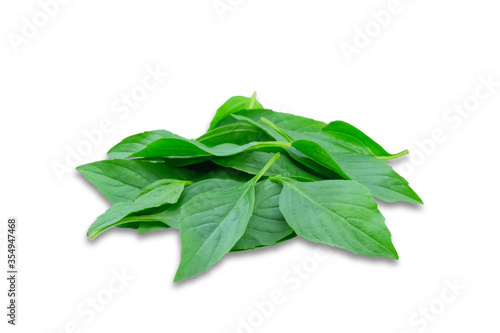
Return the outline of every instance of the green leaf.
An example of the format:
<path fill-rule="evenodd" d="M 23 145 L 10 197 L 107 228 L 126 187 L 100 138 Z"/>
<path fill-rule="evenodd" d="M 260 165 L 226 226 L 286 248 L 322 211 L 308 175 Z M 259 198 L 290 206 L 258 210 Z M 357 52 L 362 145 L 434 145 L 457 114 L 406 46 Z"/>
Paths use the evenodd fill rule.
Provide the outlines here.
<path fill-rule="evenodd" d="M 345 249 L 356 254 L 361 254 L 376 257 L 385 257 L 398 259 L 397 253 L 391 241 L 391 235 L 384 223 L 384 218 L 378 209 L 377 205 L 368 189 L 357 182 L 342 180 L 328 180 L 303 183 L 291 180 L 275 179 L 282 182 L 284 187 L 280 199 L 280 209 L 289 225 L 293 228 L 296 234 L 311 241 Z"/>
<path fill-rule="evenodd" d="M 287 151 L 292 158 L 298 162 L 309 168 L 322 175 L 326 178 L 333 179 L 341 179 L 344 177 L 338 174 L 333 167 L 326 167 L 311 158 L 303 153 L 292 146 L 291 148 L 287 149 Z"/>
<path fill-rule="evenodd" d="M 136 134 L 128 137 L 124 139 L 119 143 L 110 149 L 107 154 L 110 158 L 117 159 L 123 159 L 127 158 L 134 153 L 140 151 L 145 148 L 150 144 L 158 140 L 166 138 L 180 138 L 180 137 L 168 131 L 164 130 L 155 130 Z M 154 158 L 164 156 L 151 156 Z"/>
<path fill-rule="evenodd" d="M 268 147 L 289 147 L 290 143 L 273 141 L 267 142 L 252 142 L 241 146 L 229 143 L 221 144 L 213 147 L 209 147 L 195 140 L 186 139 L 167 131 L 153 131 L 151 132 L 146 132 L 134 135 L 127 138 L 115 146 L 108 152 L 108 156 L 112 158 L 122 159 L 136 157 L 148 158 L 169 157 L 193 157 L 216 156 L 228 156 L 237 154 L 247 150 Z"/>
<path fill-rule="evenodd" d="M 296 141 L 276 125 L 264 118 L 263 122 L 291 142 L 293 148 L 320 165 L 333 171 L 345 179 L 350 180 L 355 180 L 369 188 L 374 196 L 382 200 L 390 202 L 405 201 L 412 203 L 422 204 L 422 201 L 409 185 L 407 181 L 393 170 L 391 166 L 388 165 L 381 160 L 373 156 L 354 153 L 333 152 L 324 147 L 324 143 L 318 143 L 314 141 L 302 139 Z M 308 166 L 309 162 L 307 159 L 296 159 Z M 292 158 L 298 156 L 290 149 Z M 332 147 L 327 144 L 326 147 Z"/>
<path fill-rule="evenodd" d="M 323 131 L 338 140 L 334 141 L 339 145 L 343 145 L 351 150 L 367 155 L 375 156 L 383 160 L 388 160 L 400 157 L 408 154 L 407 149 L 397 154 L 391 154 L 389 153 L 377 143 L 360 130 L 353 126 L 343 121 L 333 121 L 323 128 Z"/>
<path fill-rule="evenodd" d="M 209 130 L 214 129 L 218 123 L 229 115 L 236 112 L 243 110 L 258 109 L 263 109 L 262 105 L 257 101 L 255 92 L 251 98 L 240 96 L 236 96 L 232 97 L 227 101 L 217 110 L 216 114 L 211 122 Z"/>
<path fill-rule="evenodd" d="M 129 215 L 139 213 L 148 209 L 159 207 L 165 204 L 172 204 L 177 202 L 186 184 L 190 184 L 190 182 L 166 179 L 161 179 L 145 187 L 136 199 L 132 202 L 120 202 L 115 204 L 103 214 L 99 216 L 95 222 L 90 227 L 87 234 L 89 238 L 93 239 L 104 231 L 110 228 L 124 223 L 137 222 L 137 218 L 132 221 L 125 219 Z"/>
<path fill-rule="evenodd" d="M 202 273 L 222 259 L 225 254 L 272 246 L 299 236 L 315 242 L 340 247 L 357 254 L 398 259 L 398 255 L 391 241 L 391 235 L 373 197 L 388 201 L 423 202 L 404 179 L 384 162 L 405 155 L 407 150 L 393 155 L 356 127 L 341 121 L 326 123 L 307 118 L 264 109 L 254 95 L 250 98 L 239 96 L 232 97 L 218 109 L 207 133 L 194 140 L 185 138 L 165 130 L 150 131 L 129 136 L 113 147 L 107 154 L 114 160 L 92 163 L 78 167 L 78 171 L 101 191 L 113 205 L 90 226 L 87 236 L 92 239 L 111 227 L 136 229 L 138 234 L 179 227 L 182 247 L 180 264 L 174 280 L 178 282 Z"/>
<path fill-rule="evenodd" d="M 167 165 L 145 161 L 125 160 L 105 160 L 80 166 L 75 169 L 79 172 L 90 182 L 113 204 L 120 202 L 129 202 L 134 200 L 139 194 L 143 188 L 160 179 L 167 179 L 190 180 L 193 176 L 189 170 L 171 167 Z"/>
<path fill-rule="evenodd" d="M 389 153 L 373 140 L 361 131 L 353 126 L 341 121 L 336 121 L 329 124 L 311 119 L 290 114 L 276 112 L 269 110 L 245 110 L 239 112 L 224 120 L 223 124 L 227 124 L 234 123 L 234 119 L 247 122 L 262 128 L 259 124 L 261 118 L 267 119 L 281 129 L 279 133 L 271 129 L 267 129 L 267 133 L 279 141 L 286 141 L 287 136 L 292 137 L 296 140 L 303 139 L 311 140 L 320 144 L 330 152 L 342 153 L 345 152 L 351 152 L 374 156 L 383 160 L 388 160 L 400 157 L 408 153 L 406 150 L 396 154 Z"/>
<path fill-rule="evenodd" d="M 219 190 L 213 190 L 196 196 L 182 207 L 180 219 L 180 232 L 182 248 L 180 265 L 174 280 L 176 282 L 192 277 L 207 270 L 232 249 L 244 233 L 252 213 L 255 201 L 255 184 L 280 155 L 276 154 L 262 170 L 259 174 L 246 183 L 235 188 Z"/>
<path fill-rule="evenodd" d="M 251 120 L 255 123 L 260 123 L 261 118 L 266 118 L 287 132 L 298 133 L 319 133 L 327 124 L 323 122 L 304 117 L 274 111 L 266 109 L 260 110 L 245 110 L 237 112 L 230 117 L 225 118 L 218 126 L 223 126 L 240 122 L 243 121 L 238 117 L 244 117 Z M 271 131 L 270 135 L 278 140 L 275 133 Z M 284 138 L 278 136 L 279 141 L 284 141 Z"/>
<path fill-rule="evenodd" d="M 150 221 L 152 222 L 144 223 L 140 223 L 138 230 L 138 234 L 142 234 L 154 231 L 158 231 L 163 230 L 171 228 L 170 227 L 159 221 Z"/>
<path fill-rule="evenodd" d="M 318 144 L 312 141 L 306 140 L 298 140 L 293 143 L 293 147 L 305 154 L 309 158 L 341 175 L 343 178 L 357 181 L 369 188 L 374 196 L 382 200 L 389 202 L 405 201 L 412 203 L 422 204 L 422 201 L 409 185 L 407 181 L 393 170 L 393 168 L 382 161 L 372 156 L 352 153 L 339 153 L 331 154 Z"/>
<path fill-rule="evenodd" d="M 257 151 L 251 151 L 228 157 L 216 157 L 210 158 L 213 162 L 221 166 L 234 169 L 255 175 L 259 172 L 274 154 Z M 283 176 L 313 180 L 321 180 L 322 178 L 310 170 L 295 162 L 287 156 L 282 156 L 266 171 L 265 176 Z"/>
<path fill-rule="evenodd" d="M 118 228 L 129 229 L 133 229 L 138 230 L 140 227 L 140 222 L 127 222 L 129 223 L 125 223 L 117 225 L 115 226 Z"/>
<path fill-rule="evenodd" d="M 271 122 L 268 122 L 265 117 L 260 119 L 264 121 L 256 121 L 250 118 L 244 116 L 238 115 L 232 115 L 233 118 L 242 121 L 246 122 L 260 128 L 271 136 L 277 140 L 293 142 L 293 139 L 286 133 Z M 328 177 L 332 179 L 337 179 L 341 177 L 329 168 L 323 166 L 315 161 L 311 159 L 292 147 L 286 150 L 291 157 L 298 162 L 320 174 Z M 319 125 L 314 121 L 307 128 L 318 128 Z M 263 110 L 267 112 L 270 110 Z M 271 115 L 275 115 L 272 112 Z M 279 113 L 276 114 L 280 115 Z"/>
<path fill-rule="evenodd" d="M 202 163 L 210 159 L 207 157 L 191 158 L 187 157 L 170 157 L 172 158 L 168 158 L 158 159 L 158 161 L 165 164 L 173 167 L 177 167 L 179 168 L 193 165 Z"/>
<path fill-rule="evenodd" d="M 286 241 L 293 239 L 297 236 L 294 231 L 291 234 L 281 239 L 275 243 L 270 245 L 266 245 L 258 246 L 250 248 L 237 249 L 233 248 L 230 252 L 231 253 L 237 252 L 241 252 L 253 250 L 256 250 L 272 246 L 278 245 Z"/>
<path fill-rule="evenodd" d="M 189 171 L 193 176 L 189 179 L 196 183 L 185 189 L 181 197 L 180 201 L 190 193 L 196 193 L 200 188 L 200 194 L 205 188 L 209 189 L 210 184 L 213 184 L 213 188 L 240 184 L 249 180 L 253 177 L 246 173 L 227 168 L 223 168 L 210 162 L 188 167 Z M 118 225 L 119 228 L 124 228 L 139 229 L 140 222 L 133 222 L 135 217 L 138 217 L 135 220 L 143 219 L 148 223 L 143 223 L 140 233 L 146 233 L 150 229 L 154 231 L 162 229 L 160 226 L 162 224 L 166 226 L 163 229 L 168 228 L 173 225 L 178 229 L 178 218 L 180 210 L 176 210 L 169 205 L 160 208 L 145 211 L 138 214 L 133 214 L 125 219 L 132 222 Z M 179 205 L 179 202 L 174 205 L 173 206 Z M 161 224 L 151 222 L 156 221 Z M 212 182 L 204 182 L 209 180 Z M 175 216 L 173 215 L 175 211 Z"/>
<path fill-rule="evenodd" d="M 244 232 L 251 214 L 254 203 L 254 189 L 253 184 L 249 182 L 234 189 L 210 192 L 197 196 L 182 208 L 180 223 L 180 232 L 182 248 L 180 265 L 174 280 L 176 282 L 192 277 L 207 270 L 229 252 Z"/>
<path fill-rule="evenodd" d="M 409 185 L 408 181 L 393 170 L 392 166 L 377 158 L 366 155 L 350 153 L 341 153 L 333 155 L 335 159 L 350 178 L 359 182 L 369 188 L 373 195 L 379 199 L 388 202 L 393 202 L 404 201 L 416 204 L 423 204 L 422 200 L 417 194 Z"/>
<path fill-rule="evenodd" d="M 232 115 L 233 118 L 252 124 L 262 129 L 277 140 L 284 140 L 292 143 L 292 147 L 287 150 L 291 157 L 311 169 L 333 179 L 341 178 L 356 180 L 368 187 L 377 198 L 390 202 L 404 201 L 421 204 L 422 201 L 409 185 L 407 181 L 381 160 L 370 155 L 364 155 L 351 152 L 343 146 L 332 143 L 329 134 L 320 130 L 324 127 L 322 123 L 306 118 L 279 113 L 267 110 L 245 111 L 244 114 L 249 115 L 255 118 L 259 113 L 268 115 L 291 130 L 285 130 L 266 118 L 261 118 L 261 123 L 242 115 Z"/>
<path fill-rule="evenodd" d="M 268 179 L 258 182 L 255 188 L 255 203 L 254 208 L 246 229 L 243 235 L 232 249 L 231 251 L 239 251 L 252 249 L 275 245 L 285 238 L 293 233 L 293 229 L 287 224 L 279 208 L 279 199 L 282 188 L 281 184 L 272 182 Z"/>
<path fill-rule="evenodd" d="M 219 127 L 209 131 L 205 134 L 197 139 L 197 141 L 204 144 L 209 147 L 211 147 L 225 143 L 232 143 L 238 145 L 243 145 L 251 142 L 268 141 L 272 140 L 272 138 L 260 129 L 252 125 L 244 123 L 237 123 Z"/>
<path fill-rule="evenodd" d="M 202 180 L 211 179 L 229 179 L 244 182 L 250 180 L 253 176 L 243 172 L 234 169 L 222 167 L 216 164 L 211 161 L 190 167 L 191 171 L 196 174 L 193 178 L 193 182 L 198 182 Z"/>
<path fill-rule="evenodd" d="M 152 231 L 156 226 L 157 230 L 166 229 L 170 227 L 162 222 L 161 208 L 158 210 L 161 213 L 147 213 L 143 211 L 138 212 L 141 215 L 131 214 L 121 220 L 114 226 L 120 228 L 125 228 L 138 230 L 139 235 L 140 234 L 145 232 L 142 232 L 146 229 Z M 145 210 L 150 212 L 150 209 Z M 144 228 L 145 225 L 148 228 Z"/>
<path fill-rule="evenodd" d="M 337 174 L 346 179 L 350 179 L 349 177 L 333 157 L 320 145 L 313 141 L 307 140 L 298 140 L 293 142 L 292 146 L 307 157 L 319 164 L 333 171 Z"/>
<path fill-rule="evenodd" d="M 157 212 L 153 215 L 156 220 L 161 222 L 166 227 L 179 228 L 179 219 L 182 207 L 194 197 L 199 194 L 208 192 L 214 190 L 235 188 L 243 183 L 232 179 L 207 179 L 186 187 L 179 200 L 174 204 L 166 206 L 161 212 Z M 141 223 L 141 234 L 150 231 L 159 230 L 159 224 Z M 138 218 L 144 218 L 144 216 L 138 216 Z"/>
<path fill-rule="evenodd" d="M 279 197 L 282 187 L 280 184 L 272 182 L 267 179 L 257 183 L 255 186 L 255 203 L 254 208 L 246 229 L 243 235 L 230 252 L 238 252 L 272 246 L 295 237 L 293 231 L 285 221 L 279 209 Z M 182 206 L 191 200 L 196 195 L 218 189 L 228 189 L 236 187 L 242 183 L 232 180 L 210 179 L 194 184 L 185 188 L 184 192 L 178 202 L 172 205 L 168 205 L 162 212 L 145 216 L 127 217 L 127 220 L 146 220 L 139 226 L 134 226 L 140 234 L 172 228 L 179 228 L 178 220 Z"/>

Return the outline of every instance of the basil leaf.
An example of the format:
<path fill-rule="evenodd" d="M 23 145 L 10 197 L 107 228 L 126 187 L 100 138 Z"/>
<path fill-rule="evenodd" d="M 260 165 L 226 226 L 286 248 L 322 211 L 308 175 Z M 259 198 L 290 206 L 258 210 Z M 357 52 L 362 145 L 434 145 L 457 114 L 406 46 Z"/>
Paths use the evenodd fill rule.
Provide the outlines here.
<path fill-rule="evenodd" d="M 308 118 L 285 113 L 277 112 L 267 109 L 263 109 L 261 110 L 245 110 L 239 111 L 224 119 L 218 126 L 223 126 L 240 122 L 242 121 L 241 117 L 252 120 L 253 124 L 260 123 L 260 119 L 264 118 L 269 120 L 276 125 L 284 130 L 296 133 L 316 133 L 321 132 L 323 128 L 328 124 Z M 284 138 L 271 130 L 266 132 L 279 141 L 284 141 Z"/>
<path fill-rule="evenodd" d="M 251 174 L 257 174 L 264 166 L 274 154 L 257 151 L 251 151 L 228 157 L 212 157 L 211 160 L 215 163 L 221 166 L 231 168 Z M 265 176 L 279 176 L 277 175 L 306 179 L 313 181 L 323 179 L 319 175 L 315 174 L 312 170 L 308 170 L 300 164 L 295 162 L 287 156 L 282 156 L 266 171 Z"/>
<path fill-rule="evenodd" d="M 182 247 L 180 264 L 174 280 L 176 282 L 192 277 L 207 270 L 232 249 L 244 233 L 253 210 L 255 199 L 255 184 L 279 156 L 277 153 L 262 170 L 259 174 L 243 185 L 234 188 L 219 190 L 213 190 L 196 196 L 182 207 L 180 219 L 180 234 Z"/>
<path fill-rule="evenodd" d="M 367 155 L 371 155 L 379 158 L 383 160 L 388 160 L 400 157 L 409 153 L 407 150 L 397 154 L 391 154 L 389 153 L 377 143 L 360 130 L 353 126 L 343 121 L 335 121 L 330 123 L 321 130 L 338 140 L 334 141 L 339 145 L 343 145 L 351 150 Z"/>
<path fill-rule="evenodd" d="M 167 228 L 171 227 L 174 228 L 179 228 L 179 217 L 181 212 L 181 208 L 195 196 L 207 192 L 214 190 L 234 188 L 242 184 L 242 182 L 230 179 L 207 179 L 186 187 L 179 200 L 175 204 L 169 205 L 160 212 L 156 212 L 153 216 L 156 220 L 160 222 Z M 144 233 L 161 229 L 159 224 L 141 223 L 140 233 Z M 138 219 L 145 217 L 143 216 L 137 216 Z"/>
<path fill-rule="evenodd" d="M 224 143 L 213 147 L 209 147 L 195 140 L 186 139 L 167 131 L 153 131 L 151 132 L 146 132 L 134 135 L 127 138 L 115 146 L 108 152 L 108 156 L 112 158 L 122 159 L 134 157 L 150 158 L 165 157 L 193 157 L 216 156 L 227 156 L 237 154 L 247 150 L 268 147 L 289 147 L 290 143 L 273 141 L 267 142 L 252 142 L 241 146 L 230 143 Z"/>
<path fill-rule="evenodd" d="M 282 186 L 267 179 L 259 182 L 255 186 L 255 203 L 254 208 L 246 229 L 243 235 L 230 252 L 236 252 L 255 249 L 274 245 L 289 239 L 293 231 L 286 222 L 279 209 L 279 196 L 281 192 Z M 131 221 L 135 220 L 147 222 L 141 223 L 138 232 L 139 234 L 171 228 L 179 228 L 178 220 L 182 206 L 191 200 L 196 195 L 217 189 L 232 188 L 242 184 L 239 181 L 212 179 L 199 182 L 189 186 L 185 189 L 179 201 L 175 204 L 167 206 L 162 212 L 146 216 L 142 215 L 126 218 Z"/>
<path fill-rule="evenodd" d="M 295 237 L 293 230 L 289 227 L 279 209 L 279 196 L 281 192 L 282 186 L 267 179 L 259 182 L 255 185 L 255 203 L 254 208 L 246 229 L 243 235 L 230 252 L 237 252 L 256 249 L 275 245 L 292 238 Z M 199 182 L 189 186 L 185 189 L 180 199 L 176 204 L 170 205 L 161 212 L 153 215 L 145 216 L 141 215 L 136 217 L 140 221 L 145 220 L 148 222 L 140 223 L 138 234 L 167 229 L 171 227 L 178 228 L 178 220 L 182 206 L 188 202 L 196 195 L 216 189 L 233 188 L 241 184 L 239 181 L 212 179 Z M 133 220 L 135 217 L 131 217 L 127 220 Z M 154 219 L 159 220 L 154 223 Z"/>
<path fill-rule="evenodd" d="M 358 254 L 399 259 L 391 240 L 391 235 L 373 197 L 389 202 L 400 201 L 422 203 L 421 199 L 411 188 L 406 180 L 384 162 L 405 155 L 408 151 L 392 154 L 359 129 L 345 122 L 335 121 L 328 124 L 308 118 L 263 109 L 255 94 L 250 98 L 239 96 L 232 97 L 217 110 L 207 133 L 195 140 L 187 139 L 166 130 L 151 131 L 129 136 L 109 150 L 108 155 L 114 159 L 80 166 L 76 169 L 114 204 L 90 226 L 87 236 L 92 239 L 111 227 L 136 229 L 138 234 L 179 227 L 182 247 L 181 258 L 174 282 L 193 277 L 205 271 L 222 259 L 225 254 L 273 246 L 299 236 L 314 242 L 339 247 Z"/>
<path fill-rule="evenodd" d="M 124 159 L 129 157 L 136 152 L 140 151 L 145 148 L 150 144 L 158 140 L 168 138 L 182 138 L 168 131 L 164 130 L 155 130 L 136 134 L 128 137 L 124 139 L 119 143 L 110 149 L 107 154 L 110 158 L 117 159 Z M 153 158 L 160 157 L 164 157 L 162 156 L 150 156 Z"/>
<path fill-rule="evenodd" d="M 145 161 L 125 160 L 105 160 L 80 166 L 75 169 L 79 172 L 90 182 L 113 204 L 120 202 L 129 202 L 134 200 L 139 194 L 143 188 L 157 180 L 164 179 L 190 179 L 194 176 L 189 170 L 176 168 L 162 164 Z"/>
<path fill-rule="evenodd" d="M 393 202 L 404 201 L 416 204 L 423 204 L 422 200 L 414 190 L 409 185 L 408 181 L 393 170 L 392 166 L 377 158 L 366 155 L 350 153 L 333 154 L 335 159 L 351 179 L 355 180 L 369 188 L 373 195 L 379 199 L 388 202 Z"/>
<path fill-rule="evenodd" d="M 158 231 L 163 230 L 171 228 L 162 222 L 158 221 L 150 221 L 152 222 L 144 223 L 140 223 L 138 228 L 138 234 L 142 234 L 154 231 Z"/>
<path fill-rule="evenodd" d="M 197 182 L 208 179 L 228 179 L 243 182 L 249 181 L 253 176 L 243 172 L 233 169 L 220 167 L 220 166 L 210 161 L 208 162 L 191 167 L 190 170 L 194 172 L 197 175 L 193 177 L 193 181 Z"/>
<path fill-rule="evenodd" d="M 89 238 L 93 239 L 101 233 L 106 230 L 117 225 L 132 222 L 124 218 L 134 213 L 138 213 L 151 208 L 159 207 L 165 204 L 171 204 L 177 202 L 186 184 L 190 182 L 176 180 L 162 179 L 151 184 L 144 188 L 136 199 L 132 202 L 120 202 L 114 205 L 103 214 L 99 216 L 96 220 L 90 227 L 87 234 Z"/>
<path fill-rule="evenodd" d="M 394 259 L 398 259 L 397 253 L 391 241 L 391 235 L 384 223 L 384 218 L 378 209 L 377 205 L 368 189 L 357 182 L 342 180 L 328 180 L 303 183 L 291 180 L 279 179 L 273 179 L 283 183 L 283 190 L 281 194 L 279 206 L 288 224 L 292 227 L 296 234 L 313 242 L 342 248 L 354 253 L 377 257 L 381 256 Z"/>
<path fill-rule="evenodd" d="M 254 246 L 256 247 L 249 248 L 245 248 L 240 250 L 238 249 L 233 248 L 230 252 L 231 253 L 238 252 L 242 252 L 252 250 L 256 250 L 272 246 L 278 245 L 286 241 L 293 239 L 297 236 L 294 231 L 291 234 L 281 239 L 275 243 L 270 245 Z"/>
<path fill-rule="evenodd" d="M 179 157 L 169 157 L 171 158 L 166 158 L 158 159 L 158 161 L 167 165 L 180 168 L 202 163 L 208 160 L 210 160 L 206 157 L 193 158 Z"/>
<path fill-rule="evenodd" d="M 211 122 L 209 130 L 213 129 L 218 123 L 229 115 L 236 112 L 243 110 L 256 109 L 263 109 L 262 105 L 256 100 L 256 94 L 255 92 L 251 98 L 240 96 L 236 96 L 232 97 L 227 101 L 217 110 L 216 114 Z"/>
<path fill-rule="evenodd" d="M 127 229 L 134 229 L 138 231 L 138 234 L 142 234 L 145 229 L 149 231 L 157 230 L 161 230 L 171 228 L 162 222 L 162 218 L 161 214 L 154 214 L 136 215 L 132 214 L 124 218 L 116 223 L 115 227 Z M 148 228 L 144 228 L 145 225 Z"/>
<path fill-rule="evenodd" d="M 286 133 L 280 128 L 266 119 L 262 119 L 264 123 L 280 134 L 288 141 L 293 142 L 291 146 L 315 162 L 333 171 L 337 174 L 348 180 L 355 180 L 368 187 L 374 196 L 382 200 L 390 202 L 405 201 L 412 203 L 422 204 L 423 203 L 419 196 L 415 193 L 406 180 L 394 171 L 391 166 L 387 165 L 383 161 L 372 156 L 353 153 L 346 153 L 332 152 L 324 148 L 321 144 L 311 140 L 295 140 Z M 307 164 L 309 160 L 298 159 L 298 161 Z M 291 156 L 296 158 L 296 154 L 292 151 Z"/>
<path fill-rule="evenodd" d="M 176 282 L 192 277 L 208 269 L 228 253 L 245 231 L 254 203 L 254 188 L 252 183 L 248 182 L 241 186 L 232 189 L 219 191 L 219 190 L 208 192 L 195 197 L 182 208 L 180 223 L 180 233 L 182 248 L 180 265 L 174 280 Z"/>
<path fill-rule="evenodd" d="M 422 204 L 423 203 L 419 196 L 415 193 L 406 180 L 394 171 L 393 168 L 377 158 L 370 156 L 352 153 L 341 153 L 331 154 L 315 142 L 307 140 L 298 140 L 293 143 L 293 147 L 320 164 L 336 172 L 346 179 L 356 180 L 370 189 L 375 197 L 388 202 L 406 201 L 412 203 Z"/>
<path fill-rule="evenodd" d="M 342 178 L 329 168 L 326 168 L 320 164 L 306 156 L 299 151 L 292 147 L 287 150 L 288 154 L 294 159 L 300 163 L 320 174 L 328 177 L 333 179 Z M 277 126 L 272 123 L 275 128 L 272 127 L 267 124 L 260 121 L 254 121 L 253 119 L 238 115 L 232 115 L 233 118 L 249 123 L 261 129 L 277 140 L 293 142 L 292 138 L 282 130 L 276 131 Z M 310 125 L 314 125 L 314 123 Z"/>
<path fill-rule="evenodd" d="M 272 140 L 272 138 L 260 129 L 252 125 L 244 123 L 237 123 L 219 127 L 209 131 L 205 134 L 197 139 L 197 141 L 204 144 L 209 147 L 212 147 L 224 143 L 232 143 L 238 145 L 243 145 L 251 142 L 266 141 Z"/>
<path fill-rule="evenodd" d="M 282 134 L 285 133 L 297 140 L 302 139 L 312 140 L 319 143 L 331 152 L 351 152 L 374 156 L 383 160 L 388 160 L 400 157 L 409 153 L 405 150 L 396 154 L 390 154 L 376 142 L 361 131 L 353 126 L 341 121 L 336 121 L 329 124 L 311 119 L 290 114 L 276 112 L 269 110 L 244 110 L 234 114 L 222 123 L 227 124 L 234 123 L 234 118 L 247 121 L 251 120 L 254 125 L 259 122 L 261 118 L 267 119 L 281 129 L 283 133 L 279 133 L 268 129 L 267 132 L 278 141 L 286 141 Z"/>
<path fill-rule="evenodd" d="M 254 208 L 246 229 L 242 236 L 232 249 L 232 251 L 238 251 L 252 249 L 274 245 L 284 238 L 292 234 L 293 230 L 286 222 L 279 208 L 279 199 L 282 188 L 280 184 L 272 182 L 268 179 L 258 182 L 255 188 L 255 203 Z"/>

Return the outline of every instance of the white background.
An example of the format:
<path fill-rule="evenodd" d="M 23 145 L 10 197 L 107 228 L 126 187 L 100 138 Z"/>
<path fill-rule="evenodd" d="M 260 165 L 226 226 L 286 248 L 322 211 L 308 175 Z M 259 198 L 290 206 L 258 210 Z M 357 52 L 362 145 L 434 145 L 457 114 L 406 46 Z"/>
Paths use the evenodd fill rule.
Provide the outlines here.
<path fill-rule="evenodd" d="M 23 36 L 23 26 L 42 10 L 38 1 L 2 1 L 0 8 L 0 42 L 1 178 L 1 236 L 5 237 L 7 217 L 18 217 L 19 271 L 18 326 L 8 332 L 236 332 L 241 319 L 254 325 L 240 332 L 302 332 L 307 331 L 357 333 L 470 332 L 498 332 L 499 225 L 498 135 L 500 96 L 499 86 L 463 119 L 446 111 L 465 100 L 472 102 L 481 77 L 500 82 L 499 6 L 494 0 L 458 1 L 401 0 L 399 12 L 348 62 L 341 50 L 342 42 L 353 44 L 358 30 L 373 26 L 371 12 L 386 9 L 390 1 L 276 1 L 254 0 L 230 1 L 231 10 L 219 15 L 211 1 L 68 1 L 34 34 L 15 47 L 12 36 Z M 343 120 L 356 125 L 393 153 L 408 148 L 413 154 L 397 164 L 426 203 L 422 208 L 403 204 L 380 204 L 401 258 L 398 262 L 355 256 L 338 249 L 328 249 L 328 258 L 318 263 L 313 254 L 317 246 L 297 239 L 276 247 L 243 254 L 230 254 L 207 273 L 176 286 L 172 282 L 179 261 L 180 245 L 176 231 L 139 236 L 128 230 L 111 230 L 94 241 L 86 240 L 86 229 L 109 205 L 76 171 L 66 172 L 60 181 L 53 169 L 54 163 L 65 164 L 68 149 L 74 149 L 86 139 L 82 131 L 96 130 L 103 119 L 111 119 L 114 128 L 81 159 L 81 164 L 104 159 L 106 151 L 124 137 L 147 130 L 164 128 L 189 138 L 203 134 L 217 108 L 232 95 L 251 95 L 255 89 L 263 106 L 326 121 Z M 169 76 L 127 115 L 114 112 L 113 105 L 122 94 L 129 94 L 147 76 L 147 66 L 169 72 Z M 92 297 L 105 296 L 114 271 L 124 270 L 134 278 L 92 318 L 76 313 Z M 268 301 L 273 290 L 282 291 L 285 299 L 266 317 L 259 313 L 254 302 Z M 296 290 L 290 282 L 292 266 L 306 264 L 310 272 Z M 6 325 L 6 280 L 2 278 L 0 295 L 2 333 Z M 6 242 L 1 237 L 1 268 L 5 272 Z M 446 285 L 457 282 L 467 288 L 453 294 Z M 437 143 L 428 143 L 436 129 L 446 136 Z M 417 312 L 431 306 L 432 320 L 423 318 Z M 428 142 L 424 150 L 417 142 Z"/>

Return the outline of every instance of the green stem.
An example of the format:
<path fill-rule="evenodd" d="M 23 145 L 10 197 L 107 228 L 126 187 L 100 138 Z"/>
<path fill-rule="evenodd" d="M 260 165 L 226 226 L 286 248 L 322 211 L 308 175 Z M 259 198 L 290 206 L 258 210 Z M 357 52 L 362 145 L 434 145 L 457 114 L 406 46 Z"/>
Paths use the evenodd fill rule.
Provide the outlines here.
<path fill-rule="evenodd" d="M 287 142 L 275 141 L 265 141 L 259 143 L 259 148 L 270 147 L 286 148 L 290 148 L 291 147 L 291 143 Z"/>
<path fill-rule="evenodd" d="M 250 102 L 249 109 L 254 109 L 257 101 L 256 97 L 257 93 L 255 92 L 254 92 L 250 99 L 251 100 Z"/>
<path fill-rule="evenodd" d="M 405 151 L 399 152 L 399 153 L 388 156 L 377 156 L 377 158 L 386 161 L 396 159 L 406 155 L 410 153 L 409 152 L 408 150 L 403 150 Z"/>
<path fill-rule="evenodd" d="M 293 143 L 295 140 L 292 138 L 287 134 L 280 128 L 266 118 L 262 117 L 260 120 L 265 124 L 272 128 L 275 131 L 288 141 L 288 142 Z"/>
<path fill-rule="evenodd" d="M 268 178 L 270 179 L 270 180 L 274 182 L 281 183 L 282 183 L 287 180 L 277 176 L 272 176 Z"/>
<path fill-rule="evenodd" d="M 256 176 L 253 178 L 254 184 L 258 182 L 259 180 L 271 166 L 279 157 L 280 155 L 280 153 L 278 153 L 271 158 L 271 159 Z"/>

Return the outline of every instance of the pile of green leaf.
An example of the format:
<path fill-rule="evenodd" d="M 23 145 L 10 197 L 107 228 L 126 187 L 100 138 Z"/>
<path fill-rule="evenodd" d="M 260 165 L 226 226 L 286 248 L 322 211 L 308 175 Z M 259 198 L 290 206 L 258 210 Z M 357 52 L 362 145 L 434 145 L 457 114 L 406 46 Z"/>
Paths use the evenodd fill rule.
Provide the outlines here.
<path fill-rule="evenodd" d="M 229 252 L 244 251 L 275 245 L 299 236 L 314 242 L 342 248 L 357 254 L 398 259 L 398 255 L 391 241 L 391 235 L 374 199 L 390 202 L 403 201 L 420 204 L 421 200 L 405 179 L 396 173 L 385 161 L 401 157 L 409 152 L 391 154 L 358 129 L 344 122 L 335 121 L 328 124 L 311 119 L 264 109 L 254 96 L 250 98 L 240 96 L 232 97 L 218 109 L 207 133 L 195 140 L 187 139 L 165 130 L 150 131 L 127 137 L 108 152 L 110 159 L 84 165 L 77 168 L 111 203 L 112 207 L 98 217 L 88 230 L 88 237 L 93 238 L 109 228 L 116 227 L 137 229 L 139 234 L 170 228 L 179 228 L 182 247 L 180 265 L 174 281 L 180 281 L 194 276 L 207 270 Z"/>

